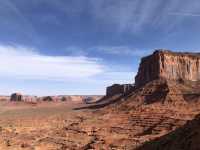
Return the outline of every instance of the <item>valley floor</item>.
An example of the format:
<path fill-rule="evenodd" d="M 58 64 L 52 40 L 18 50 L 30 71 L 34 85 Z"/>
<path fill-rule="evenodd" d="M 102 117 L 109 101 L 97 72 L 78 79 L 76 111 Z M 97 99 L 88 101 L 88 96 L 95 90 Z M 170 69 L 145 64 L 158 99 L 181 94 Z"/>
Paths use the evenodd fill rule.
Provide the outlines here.
<path fill-rule="evenodd" d="M 114 111 L 108 108 L 102 108 L 101 110 L 93 109 L 86 109 L 74 110 L 75 107 L 81 107 L 82 105 L 78 104 L 47 102 L 37 104 L 15 103 L 11 103 L 4 101 L 0 101 L 0 149 L 5 150 L 59 150 L 100 149 L 107 150 L 111 149 L 122 150 L 136 149 L 145 142 L 156 138 L 166 134 L 185 124 L 189 120 L 193 119 L 195 115 L 200 112 L 198 109 L 194 110 L 175 109 L 170 107 L 163 106 L 159 103 L 150 105 L 145 105 L 128 110 L 119 111 L 121 110 Z"/>

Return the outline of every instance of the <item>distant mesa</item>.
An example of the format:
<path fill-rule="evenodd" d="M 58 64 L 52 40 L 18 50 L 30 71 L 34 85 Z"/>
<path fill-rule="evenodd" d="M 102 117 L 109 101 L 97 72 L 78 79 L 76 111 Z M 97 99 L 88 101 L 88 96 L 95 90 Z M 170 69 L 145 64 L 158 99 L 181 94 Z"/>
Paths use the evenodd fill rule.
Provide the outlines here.
<path fill-rule="evenodd" d="M 49 102 L 53 101 L 53 98 L 51 96 L 47 96 L 42 99 L 44 101 L 49 101 Z"/>
<path fill-rule="evenodd" d="M 23 101 L 23 97 L 21 93 L 13 93 L 10 98 L 10 101 Z"/>
<path fill-rule="evenodd" d="M 35 103 L 40 102 L 64 102 L 81 103 L 87 103 L 94 102 L 100 99 L 101 99 L 102 96 L 100 95 L 69 95 L 50 96 L 37 97 L 37 96 L 22 95 L 21 93 L 14 93 L 10 96 L 0 96 L 1 101 L 2 100 L 6 99 L 5 100 L 13 101 L 17 102 L 18 101 Z"/>
<path fill-rule="evenodd" d="M 67 101 L 67 98 L 66 97 L 62 97 L 61 100 L 61 101 L 65 102 L 63 101 Z"/>

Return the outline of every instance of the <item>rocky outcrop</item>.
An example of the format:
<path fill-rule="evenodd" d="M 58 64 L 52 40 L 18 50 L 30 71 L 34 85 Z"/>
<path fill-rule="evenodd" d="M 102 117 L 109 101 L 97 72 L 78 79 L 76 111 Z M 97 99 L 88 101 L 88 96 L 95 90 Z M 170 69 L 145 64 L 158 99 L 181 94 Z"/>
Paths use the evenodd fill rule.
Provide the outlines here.
<path fill-rule="evenodd" d="M 114 85 L 107 87 L 106 92 L 106 96 L 111 96 L 119 94 L 125 94 L 133 90 L 134 89 L 134 85 L 132 84 L 114 84 Z"/>
<path fill-rule="evenodd" d="M 23 101 L 23 97 L 22 94 L 18 93 L 13 93 L 10 98 L 10 101 Z"/>
<path fill-rule="evenodd" d="M 192 120 L 187 122 L 184 126 L 177 129 L 170 133 L 151 141 L 147 142 L 137 149 L 140 150 L 162 150 L 196 150 L 200 149 L 200 144 L 199 146 L 200 138 L 200 125 L 199 127 L 200 121 L 200 115 L 197 115 L 195 119 Z"/>
<path fill-rule="evenodd" d="M 47 96 L 43 98 L 43 101 L 53 101 L 53 98 L 51 96 Z"/>
<path fill-rule="evenodd" d="M 135 78 L 135 82 L 136 86 L 142 86 L 147 83 L 153 80 L 162 78 L 163 79 L 177 81 L 199 81 L 200 79 L 200 53 L 177 53 L 166 50 L 156 50 L 152 55 L 142 58 L 137 76 Z"/>
<path fill-rule="evenodd" d="M 99 108 L 106 107 L 110 104 L 110 109 L 118 107 L 121 107 L 122 109 L 133 108 L 137 105 L 149 104 L 156 103 L 160 103 L 168 105 L 172 105 L 177 107 L 190 104 L 200 104 L 200 53 L 177 53 L 169 51 L 163 50 L 158 50 L 160 51 L 155 51 L 152 55 L 142 58 L 139 70 L 135 81 L 135 85 L 131 84 L 115 84 L 111 86 L 107 87 L 106 96 L 99 100 L 97 104 L 90 108 Z M 125 105 L 122 107 L 120 106 Z"/>

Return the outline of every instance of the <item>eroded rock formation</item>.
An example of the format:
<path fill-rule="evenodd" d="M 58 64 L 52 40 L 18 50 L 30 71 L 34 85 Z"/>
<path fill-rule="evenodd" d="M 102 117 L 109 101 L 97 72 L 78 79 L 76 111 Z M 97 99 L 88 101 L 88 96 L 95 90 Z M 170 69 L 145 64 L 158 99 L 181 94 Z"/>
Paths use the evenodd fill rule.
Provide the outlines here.
<path fill-rule="evenodd" d="M 177 53 L 166 50 L 156 50 L 152 55 L 142 58 L 137 76 L 136 75 L 135 82 L 136 86 L 141 86 L 153 80 L 162 78 L 167 80 L 180 81 L 199 81 L 200 79 L 200 53 Z"/>
<path fill-rule="evenodd" d="M 133 90 L 134 89 L 134 85 L 132 84 L 114 84 L 111 86 L 107 87 L 106 92 L 106 96 L 111 96 L 119 94 L 125 94 Z"/>
<path fill-rule="evenodd" d="M 10 101 L 22 101 L 23 99 L 23 98 L 22 94 L 18 93 L 13 93 L 10 98 Z"/>
<path fill-rule="evenodd" d="M 51 96 L 47 96 L 43 98 L 43 101 L 53 101 L 53 98 Z"/>

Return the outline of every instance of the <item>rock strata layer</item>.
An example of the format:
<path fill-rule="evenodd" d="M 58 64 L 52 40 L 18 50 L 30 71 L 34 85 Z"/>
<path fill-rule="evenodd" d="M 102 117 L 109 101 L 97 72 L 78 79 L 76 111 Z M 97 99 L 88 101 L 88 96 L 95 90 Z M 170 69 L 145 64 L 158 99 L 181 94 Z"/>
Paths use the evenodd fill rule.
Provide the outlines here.
<path fill-rule="evenodd" d="M 163 79 L 177 81 L 199 81 L 200 79 L 200 53 L 179 53 L 173 52 L 166 50 L 156 50 L 152 55 L 142 58 L 137 76 L 136 75 L 135 82 L 136 86 L 142 86 L 147 83 L 153 80 L 162 78 Z"/>

